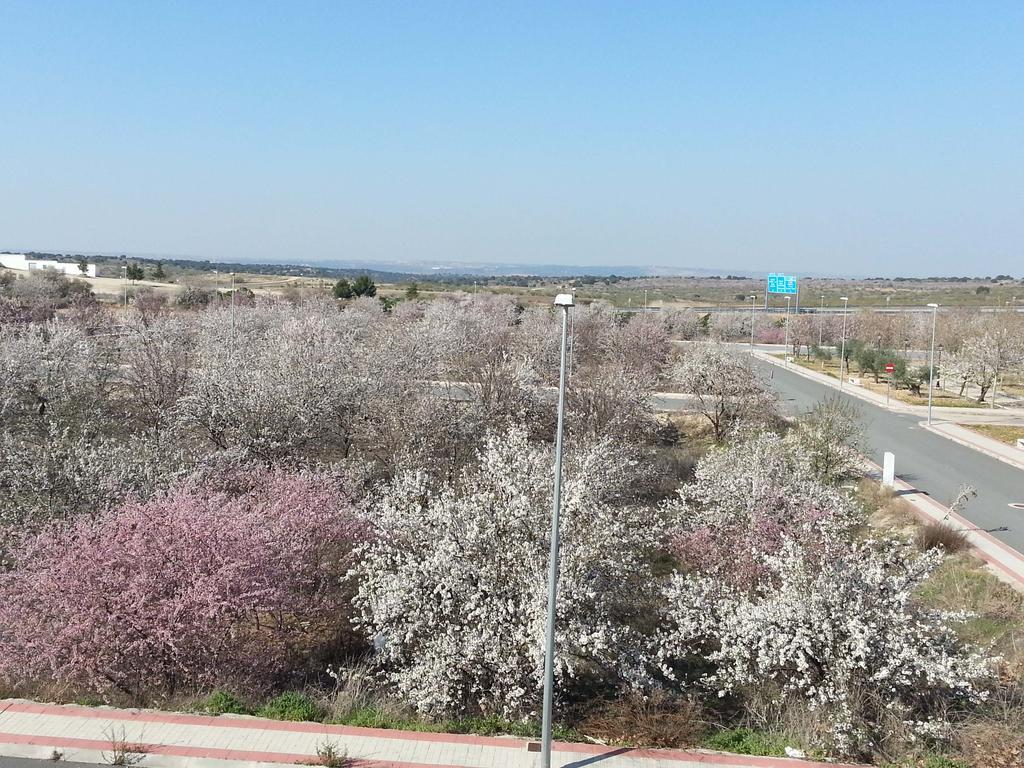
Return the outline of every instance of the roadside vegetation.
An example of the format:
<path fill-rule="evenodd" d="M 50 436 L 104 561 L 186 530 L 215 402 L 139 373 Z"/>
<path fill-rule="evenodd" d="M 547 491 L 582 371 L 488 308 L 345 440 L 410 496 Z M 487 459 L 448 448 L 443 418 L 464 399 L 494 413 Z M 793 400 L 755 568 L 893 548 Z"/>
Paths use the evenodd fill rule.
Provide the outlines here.
<path fill-rule="evenodd" d="M 6 693 L 47 699 L 152 706 L 379 727 L 535 736 L 538 726 L 560 322 L 553 310 L 485 293 L 387 303 L 351 286 L 349 299 L 314 295 L 183 304 L 143 295 L 116 313 L 88 299 L 10 315 L 0 326 L 0 678 Z M 574 310 L 569 383 L 556 680 L 560 737 L 623 744 L 725 748 L 752 754 L 803 754 L 907 765 L 950 759 L 997 767 L 1021 718 L 1020 601 L 991 583 L 951 532 L 919 529 L 895 500 L 862 478 L 857 411 L 829 400 L 793 423 L 780 417 L 769 389 L 726 341 L 743 329 L 742 320 L 683 311 L 626 315 L 599 301 Z M 680 391 L 697 404 L 687 415 L 655 415 L 646 394 L 659 388 Z"/>
<path fill-rule="evenodd" d="M 966 428 L 993 439 L 1011 446 L 1016 446 L 1018 440 L 1024 439 L 1024 427 L 1011 425 L 993 424 L 961 424 Z"/>

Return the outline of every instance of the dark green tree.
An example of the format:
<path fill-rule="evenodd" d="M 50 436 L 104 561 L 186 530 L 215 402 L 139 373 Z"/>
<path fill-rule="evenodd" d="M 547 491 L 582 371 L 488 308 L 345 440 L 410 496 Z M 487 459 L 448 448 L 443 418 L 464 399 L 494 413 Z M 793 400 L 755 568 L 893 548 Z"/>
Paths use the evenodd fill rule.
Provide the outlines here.
<path fill-rule="evenodd" d="M 342 278 L 336 282 L 333 288 L 333 295 L 339 299 L 347 299 L 352 298 L 354 294 L 352 286 L 347 279 Z"/>
<path fill-rule="evenodd" d="M 139 265 L 135 264 L 129 264 L 126 268 L 126 278 L 134 282 L 144 279 L 145 276 L 143 268 Z"/>
<path fill-rule="evenodd" d="M 166 274 L 162 266 L 162 262 L 158 261 L 155 266 L 153 270 L 152 275 L 153 279 L 158 280 L 162 280 L 166 279 Z"/>
<path fill-rule="evenodd" d="M 406 298 L 410 299 L 414 299 L 418 297 L 418 284 L 415 282 L 411 282 L 407 287 L 405 293 Z"/>
<path fill-rule="evenodd" d="M 366 275 L 361 275 L 355 279 L 352 285 L 352 291 L 354 295 L 360 297 L 365 296 L 372 297 L 376 295 L 376 287 L 372 279 Z"/>

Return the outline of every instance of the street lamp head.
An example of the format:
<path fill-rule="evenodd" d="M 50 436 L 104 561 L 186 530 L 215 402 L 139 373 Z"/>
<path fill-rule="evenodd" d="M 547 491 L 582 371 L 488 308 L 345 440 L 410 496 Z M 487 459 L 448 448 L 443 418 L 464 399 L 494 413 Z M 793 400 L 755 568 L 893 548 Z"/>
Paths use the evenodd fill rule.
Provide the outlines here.
<path fill-rule="evenodd" d="M 568 293 L 564 294 L 558 294 L 554 301 L 554 306 L 569 307 L 574 306 L 574 299 L 572 293 Z"/>
<path fill-rule="evenodd" d="M 937 309 L 939 305 L 936 303 L 929 303 L 926 305 L 930 308 Z"/>
<path fill-rule="evenodd" d="M 840 297 L 840 300 L 846 302 L 850 301 L 849 300 L 848 297 L 842 296 L 844 297 Z"/>

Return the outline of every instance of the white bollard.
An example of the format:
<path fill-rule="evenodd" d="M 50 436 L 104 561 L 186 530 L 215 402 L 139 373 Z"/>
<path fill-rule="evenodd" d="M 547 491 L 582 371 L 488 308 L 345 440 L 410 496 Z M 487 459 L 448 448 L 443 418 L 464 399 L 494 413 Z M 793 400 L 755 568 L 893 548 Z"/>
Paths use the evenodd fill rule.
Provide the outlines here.
<path fill-rule="evenodd" d="M 895 479 L 895 455 L 891 452 L 884 452 L 883 475 L 882 482 L 885 487 L 893 488 Z"/>

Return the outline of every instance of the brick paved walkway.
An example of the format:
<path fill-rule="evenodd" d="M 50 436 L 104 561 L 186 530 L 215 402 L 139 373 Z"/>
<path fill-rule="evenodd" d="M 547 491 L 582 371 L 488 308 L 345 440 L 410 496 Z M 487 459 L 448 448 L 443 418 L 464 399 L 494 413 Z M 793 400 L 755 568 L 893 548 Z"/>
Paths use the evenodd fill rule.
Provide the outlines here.
<path fill-rule="evenodd" d="M 528 749 L 528 741 L 520 739 L 396 731 L 225 716 L 216 717 L 147 711 L 38 704 L 20 700 L 1 700 L 0 705 L 0 755 L 49 759 L 57 749 L 64 760 L 111 764 L 114 739 L 127 743 L 137 765 L 158 768 L 238 768 L 239 764 L 277 768 L 282 764 L 318 764 L 317 751 L 328 743 L 348 755 L 354 768 L 536 768 L 540 755 Z M 706 765 L 721 768 L 811 768 L 827 764 L 781 758 L 748 757 L 696 751 L 615 749 L 595 745 L 556 743 L 553 764 L 562 768 L 695 768 Z"/>

